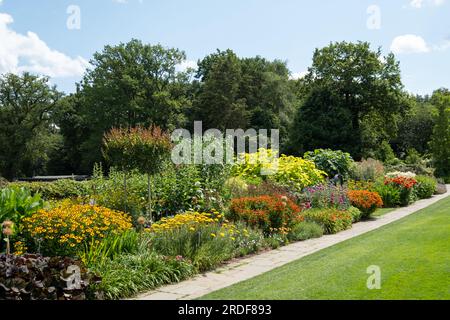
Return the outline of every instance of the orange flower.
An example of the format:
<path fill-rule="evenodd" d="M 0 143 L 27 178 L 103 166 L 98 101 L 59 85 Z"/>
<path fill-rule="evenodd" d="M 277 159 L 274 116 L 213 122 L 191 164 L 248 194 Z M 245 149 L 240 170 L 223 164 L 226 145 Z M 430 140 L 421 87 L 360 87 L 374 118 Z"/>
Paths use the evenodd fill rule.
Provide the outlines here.
<path fill-rule="evenodd" d="M 383 205 L 382 199 L 378 193 L 365 190 L 353 190 L 348 192 L 349 198 L 353 206 L 357 207 L 360 210 L 367 215 L 369 215 L 374 212 L 377 208 L 381 208 Z"/>

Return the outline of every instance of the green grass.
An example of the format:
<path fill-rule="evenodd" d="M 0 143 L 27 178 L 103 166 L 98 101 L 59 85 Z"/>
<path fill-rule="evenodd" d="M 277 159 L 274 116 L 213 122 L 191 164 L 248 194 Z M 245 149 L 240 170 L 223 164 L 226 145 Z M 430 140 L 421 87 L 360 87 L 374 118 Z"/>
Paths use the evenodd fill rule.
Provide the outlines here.
<path fill-rule="evenodd" d="M 399 209 L 397 208 L 380 208 L 382 209 L 378 209 L 371 215 L 374 217 L 380 217 L 389 213 L 393 211 Z"/>
<path fill-rule="evenodd" d="M 346 241 L 251 279 L 202 297 L 202 299 L 262 299 L 373 299 L 450 299 L 450 197 L 394 223 L 355 238 Z M 366 285 L 369 276 L 366 272 L 370 265 L 378 265 L 381 269 L 381 290 L 369 290 Z"/>

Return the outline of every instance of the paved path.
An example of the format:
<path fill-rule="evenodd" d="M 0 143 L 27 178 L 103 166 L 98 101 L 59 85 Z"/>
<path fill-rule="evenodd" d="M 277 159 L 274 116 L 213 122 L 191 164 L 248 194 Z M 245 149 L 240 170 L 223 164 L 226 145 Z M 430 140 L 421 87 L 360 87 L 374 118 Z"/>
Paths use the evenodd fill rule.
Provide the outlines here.
<path fill-rule="evenodd" d="M 249 279 L 296 260 L 346 240 L 368 232 L 403 218 L 445 198 L 450 195 L 450 185 L 446 185 L 448 190 L 446 194 L 435 196 L 433 198 L 419 201 L 406 208 L 400 208 L 374 220 L 354 224 L 352 228 L 334 235 L 327 235 L 320 238 L 294 243 L 281 248 L 256 255 L 235 260 L 224 266 L 211 272 L 199 275 L 189 280 L 179 283 L 162 287 L 156 290 L 139 295 L 134 299 L 141 300 L 189 300 L 194 299 L 245 280 Z"/>

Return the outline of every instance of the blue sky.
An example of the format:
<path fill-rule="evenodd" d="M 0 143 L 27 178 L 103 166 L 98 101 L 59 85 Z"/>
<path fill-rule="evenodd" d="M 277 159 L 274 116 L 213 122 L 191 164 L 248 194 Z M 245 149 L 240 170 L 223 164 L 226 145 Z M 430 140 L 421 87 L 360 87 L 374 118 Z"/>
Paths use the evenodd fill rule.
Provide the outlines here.
<path fill-rule="evenodd" d="M 180 48 L 186 52 L 189 65 L 215 50 L 231 48 L 240 56 L 251 56 L 260 55 L 269 59 L 285 59 L 294 77 L 300 76 L 310 66 L 313 49 L 327 45 L 331 41 L 369 41 L 374 48 L 381 46 L 384 52 L 394 51 L 400 61 L 405 88 L 410 92 L 424 94 L 440 87 L 450 87 L 450 0 L 323 0 L 319 1 L 283 0 L 230 0 L 224 1 L 200 0 L 0 0 L 0 73 L 29 71 L 52 76 L 50 81 L 66 92 L 73 91 L 94 52 L 101 50 L 104 45 L 124 42 L 136 38 L 148 43 Z M 67 22 L 70 17 L 80 18 L 80 29 L 68 29 Z M 66 13 L 70 5 L 79 9 L 80 15 L 74 15 Z"/>

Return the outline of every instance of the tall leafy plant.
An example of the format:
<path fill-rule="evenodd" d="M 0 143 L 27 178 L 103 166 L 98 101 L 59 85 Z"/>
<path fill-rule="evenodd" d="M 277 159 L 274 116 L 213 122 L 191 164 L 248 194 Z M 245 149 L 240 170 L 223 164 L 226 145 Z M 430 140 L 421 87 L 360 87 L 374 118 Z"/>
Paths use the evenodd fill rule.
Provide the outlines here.
<path fill-rule="evenodd" d="M 44 201 L 38 193 L 33 195 L 31 193 L 28 189 L 24 188 L 19 188 L 16 187 L 12 188 L 6 188 L 0 191 L 0 222 L 7 220 L 13 221 L 16 225 L 19 225 L 23 218 L 29 217 L 31 215 L 44 207 L 45 203 Z"/>
<path fill-rule="evenodd" d="M 120 167 L 126 171 L 136 169 L 147 174 L 148 180 L 148 214 L 150 219 L 152 214 L 151 203 L 151 177 L 157 173 L 161 172 L 164 165 L 164 160 L 169 157 L 172 147 L 171 139 L 168 133 L 156 126 L 148 128 L 139 127 L 127 129 L 119 128 L 114 128 L 104 136 L 104 147 L 103 152 L 106 159 L 112 164 Z"/>

